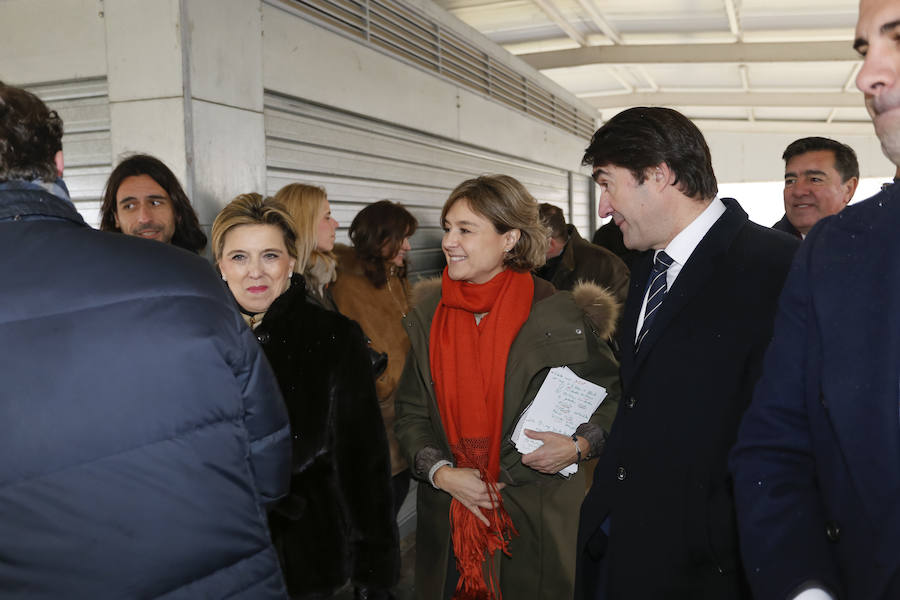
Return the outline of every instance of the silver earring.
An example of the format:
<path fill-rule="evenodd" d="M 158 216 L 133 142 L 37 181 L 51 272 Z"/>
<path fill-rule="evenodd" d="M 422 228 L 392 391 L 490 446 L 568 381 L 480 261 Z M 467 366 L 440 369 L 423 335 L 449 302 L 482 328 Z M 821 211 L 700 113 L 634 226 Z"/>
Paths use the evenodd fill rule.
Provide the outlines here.
<path fill-rule="evenodd" d="M 222 280 L 226 282 L 227 282 L 227 279 L 225 274 L 222 274 Z"/>

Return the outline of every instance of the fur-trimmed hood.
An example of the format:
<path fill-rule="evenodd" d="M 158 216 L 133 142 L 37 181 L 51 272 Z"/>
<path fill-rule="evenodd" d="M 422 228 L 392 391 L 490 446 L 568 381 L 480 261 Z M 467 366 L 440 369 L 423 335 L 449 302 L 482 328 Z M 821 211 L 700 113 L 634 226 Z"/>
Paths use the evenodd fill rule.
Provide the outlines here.
<path fill-rule="evenodd" d="M 614 334 L 621 307 L 610 290 L 592 282 L 578 281 L 571 293 L 576 304 L 591 322 L 601 337 L 608 338 Z M 441 277 L 433 277 L 421 280 L 413 286 L 410 303 L 413 308 L 419 306 L 428 299 L 440 295 Z M 557 293 L 570 293 L 557 290 L 545 280 L 535 277 L 535 302 L 539 302 L 550 295 Z"/>
<path fill-rule="evenodd" d="M 573 299 L 594 325 L 602 337 L 611 337 L 615 332 L 616 325 L 621 311 L 621 307 L 610 290 L 593 282 L 578 281 L 572 291 Z"/>

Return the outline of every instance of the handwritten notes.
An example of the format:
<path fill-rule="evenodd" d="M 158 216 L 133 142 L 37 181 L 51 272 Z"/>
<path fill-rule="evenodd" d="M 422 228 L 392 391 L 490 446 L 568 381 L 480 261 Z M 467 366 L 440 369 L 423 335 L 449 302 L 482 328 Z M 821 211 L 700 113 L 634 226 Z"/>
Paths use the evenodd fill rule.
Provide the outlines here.
<path fill-rule="evenodd" d="M 512 434 L 512 440 L 519 452 L 525 454 L 532 452 L 540 447 L 543 442 L 529 438 L 524 433 L 524 428 L 536 431 L 549 431 L 571 436 L 580 424 L 587 422 L 591 416 L 607 395 L 606 389 L 579 377 L 567 367 L 558 367 L 550 370 L 538 393 L 520 418 Z M 560 471 L 560 474 L 568 476 L 577 472 L 578 464 L 573 464 Z"/>

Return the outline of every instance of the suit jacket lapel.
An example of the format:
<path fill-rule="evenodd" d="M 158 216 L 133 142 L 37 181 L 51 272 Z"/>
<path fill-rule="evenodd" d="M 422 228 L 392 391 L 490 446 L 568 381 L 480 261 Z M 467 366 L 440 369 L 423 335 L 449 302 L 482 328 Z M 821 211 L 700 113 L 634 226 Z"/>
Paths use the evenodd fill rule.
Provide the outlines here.
<path fill-rule="evenodd" d="M 652 264 L 654 252 L 648 250 L 634 263 L 631 273 L 629 292 L 625 303 L 621 329 L 618 334 L 619 346 L 621 350 L 621 364 L 620 369 L 623 382 L 626 386 L 634 370 L 634 346 L 636 335 L 636 327 Z"/>
<path fill-rule="evenodd" d="M 675 282 L 659 308 L 652 326 L 644 338 L 634 359 L 632 374 L 638 370 L 643 362 L 652 351 L 655 344 L 665 332 L 670 323 L 713 276 L 720 260 L 729 247 L 740 229 L 748 220 L 747 215 L 735 200 L 724 198 L 726 210 L 699 243 L 680 272 Z M 633 338 L 637 317 L 634 317 L 634 324 L 630 323 L 633 349 Z M 638 312 L 643 299 L 642 295 L 638 303 Z M 625 375 L 623 368 L 623 380 Z"/>

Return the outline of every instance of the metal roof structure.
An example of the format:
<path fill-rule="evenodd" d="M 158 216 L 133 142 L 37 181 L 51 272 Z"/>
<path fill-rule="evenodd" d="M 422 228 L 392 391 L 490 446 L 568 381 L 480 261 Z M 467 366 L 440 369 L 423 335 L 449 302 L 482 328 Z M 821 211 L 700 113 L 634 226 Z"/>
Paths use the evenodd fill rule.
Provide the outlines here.
<path fill-rule="evenodd" d="M 858 7 L 857 0 L 594 0 L 435 0 L 436 4 L 596 108 L 604 121 L 623 108 L 636 105 L 672 106 L 698 122 L 741 130 L 790 131 L 798 126 L 833 125 L 846 132 L 871 133 L 871 122 L 854 82 L 862 61 L 852 48 Z"/>

